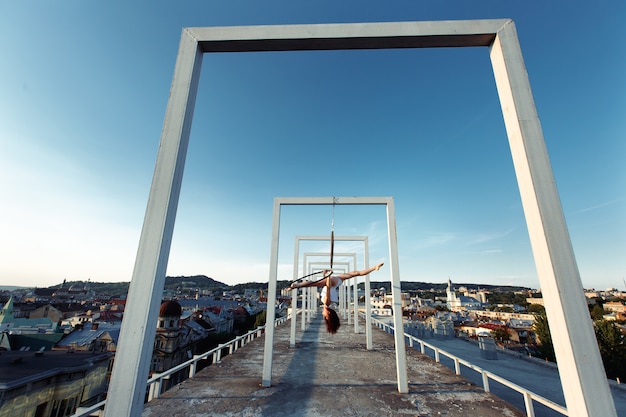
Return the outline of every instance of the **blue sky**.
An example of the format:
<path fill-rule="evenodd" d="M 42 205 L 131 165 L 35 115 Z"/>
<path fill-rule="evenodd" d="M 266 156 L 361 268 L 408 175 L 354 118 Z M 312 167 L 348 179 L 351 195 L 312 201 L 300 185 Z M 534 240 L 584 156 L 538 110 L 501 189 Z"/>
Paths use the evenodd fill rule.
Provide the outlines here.
<path fill-rule="evenodd" d="M 624 288 L 626 273 L 626 148 L 626 59 L 622 49 L 626 39 L 622 24 L 626 9 L 622 2 L 382 1 L 203 1 L 100 2 L 60 1 L 0 1 L 0 283 L 6 285 L 47 286 L 67 280 L 130 281 L 182 28 L 200 26 L 510 18 L 514 19 L 584 286 Z M 205 274 L 228 284 L 268 280 L 273 197 L 394 196 L 396 210 L 401 279 L 411 281 L 485 283 L 539 287 L 487 49 L 451 49 L 217 54 L 205 57 L 167 275 Z M 370 264 L 389 259 L 384 207 L 366 206 L 284 207 L 281 227 L 279 279 L 292 279 L 294 236 L 329 235 L 332 218 L 337 236 L 368 236 Z M 357 253 L 362 267 L 362 243 L 337 241 L 334 252 Z M 328 252 L 329 242 L 302 243 L 301 252 Z M 389 280 L 389 268 L 377 272 L 373 279 Z"/>

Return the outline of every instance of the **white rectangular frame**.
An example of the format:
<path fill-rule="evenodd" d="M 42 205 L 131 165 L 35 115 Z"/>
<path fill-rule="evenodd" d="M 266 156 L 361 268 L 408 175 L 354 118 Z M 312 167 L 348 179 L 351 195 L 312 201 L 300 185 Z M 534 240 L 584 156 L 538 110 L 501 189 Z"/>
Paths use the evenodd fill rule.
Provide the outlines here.
<path fill-rule="evenodd" d="M 347 317 L 353 317 L 348 315 L 349 305 L 345 299 L 345 294 L 350 293 L 344 291 L 345 286 L 341 285 L 338 292 L 339 298 L 339 303 L 337 311 L 338 315 L 343 314 L 344 319 Z M 308 264 L 306 260 L 304 262 L 308 267 L 308 273 L 312 273 L 316 271 L 320 272 L 329 268 L 329 264 L 324 262 L 316 262 L 310 261 Z M 350 262 L 341 261 L 333 263 L 333 269 L 334 273 L 346 273 L 353 270 L 350 267 Z M 311 322 L 311 317 L 317 310 L 317 304 L 309 304 L 309 309 L 307 313 L 307 322 Z M 317 295 L 319 295 L 316 287 L 310 287 L 309 289 Z M 352 324 L 352 320 L 349 320 L 348 325 Z M 355 333 L 357 333 L 358 326 L 355 330 Z"/>
<path fill-rule="evenodd" d="M 306 258 L 303 261 L 307 267 L 308 273 L 319 272 L 329 268 L 329 263 L 325 262 L 315 261 L 307 261 Z M 346 273 L 352 271 L 349 261 L 339 261 L 333 263 L 333 274 L 342 273 Z M 343 291 L 341 290 L 345 288 L 344 284 L 339 287 L 339 300 L 338 313 L 342 313 L 346 319 L 349 307 L 344 309 L 343 298 Z M 317 310 L 313 307 L 309 313 L 309 321 L 310 319 L 311 312 Z M 316 288 L 310 288 L 313 290 L 317 293 Z M 355 333 L 359 333 L 357 332 L 358 327 L 355 328 Z M 348 307 L 348 304 L 344 305 Z M 347 324 L 351 324 L 351 320 L 350 322 Z"/>
<path fill-rule="evenodd" d="M 509 19 L 486 20 L 366 23 L 266 26 L 183 28 L 153 177 L 141 234 L 105 410 L 107 417 L 141 416 L 145 386 L 149 371 L 156 322 L 165 278 L 193 115 L 203 54 L 215 52 L 239 52 L 454 47 L 488 47 L 510 146 L 531 244 L 550 325 L 566 403 L 571 416 L 615 417 L 616 412 L 589 317 L 580 277 L 543 136 L 514 23 Z M 129 376 L 127 369 L 138 370 Z"/>
<path fill-rule="evenodd" d="M 330 252 L 303 252 L 302 264 L 307 274 L 314 273 L 311 269 L 311 265 L 326 265 L 325 269 L 330 269 L 330 264 Z M 346 265 L 347 269 L 342 271 L 346 273 L 357 270 L 356 252 L 334 252 L 333 271 L 337 272 L 337 265 Z M 319 261 L 321 262 L 312 262 L 307 258 L 314 257 L 322 257 L 322 256 L 329 260 L 328 262 Z M 350 263 L 337 262 L 337 258 L 347 258 L 352 260 L 352 268 L 350 268 Z M 355 333 L 358 333 L 358 327 L 355 328 Z M 342 309 L 342 304 L 340 303 L 338 308 Z M 315 271 L 321 271 L 317 267 Z M 354 278 L 355 282 L 358 279 Z"/>
<path fill-rule="evenodd" d="M 326 269 L 330 268 L 330 252 L 304 252 L 302 262 L 303 267 L 307 274 L 310 274 L 314 272 L 311 268 L 311 264 L 320 265 L 326 264 Z M 357 269 L 356 262 L 356 252 L 349 253 L 347 252 L 334 252 L 334 259 L 341 258 L 352 258 L 352 264 L 354 269 L 350 269 L 349 261 L 346 265 L 346 269 L 342 272 L 349 272 Z M 308 260 L 309 257 L 321 257 L 324 256 L 329 260 L 329 262 L 321 262 L 313 263 Z M 339 302 L 339 311 L 343 311 L 344 308 L 343 299 L 340 295 Z M 333 261 L 333 271 L 337 270 L 336 266 L 345 264 L 342 262 Z M 355 333 L 358 333 L 358 327 L 355 328 Z M 313 310 L 317 313 L 317 307 Z M 316 272 L 321 270 L 316 268 Z"/>
<path fill-rule="evenodd" d="M 275 319 L 275 309 L 269 307 L 275 305 L 276 299 L 281 207 L 289 205 L 382 205 L 386 206 L 389 252 L 389 266 L 391 273 L 391 277 L 393 320 L 395 329 L 404 329 L 402 318 L 401 290 L 399 274 L 395 212 L 395 206 L 393 197 L 276 197 L 274 201 L 269 280 L 267 306 L 266 323 L 273 323 Z M 407 394 L 408 388 L 404 331 L 394 331 L 398 392 Z M 273 356 L 274 330 L 273 326 L 266 326 L 263 373 L 261 385 L 265 387 L 271 387 Z M 299 242 L 305 240 L 322 241 L 331 239 L 327 236 L 296 236 L 294 252 L 294 279 L 297 278 L 299 259 Z M 335 236 L 334 241 L 355 241 L 364 240 L 364 262 L 368 262 L 369 255 L 368 240 L 367 236 Z M 366 278 L 366 292 L 370 280 Z M 294 336 L 294 326 L 292 322 L 292 336 Z M 366 312 L 366 321 L 369 317 L 369 312 Z M 292 291 L 292 298 L 296 295 Z M 292 319 L 296 316 L 292 313 Z"/>
<path fill-rule="evenodd" d="M 337 236 L 332 238 L 336 241 L 359 241 L 363 242 L 364 269 L 369 268 L 369 241 L 367 236 Z M 371 312 L 371 304 L 368 298 L 365 308 L 366 346 L 367 350 L 373 350 L 373 342 Z M 330 236 L 296 236 L 294 251 L 294 265 L 299 265 L 299 253 L 300 241 L 330 241 Z M 348 315 L 349 320 L 349 324 L 354 320 L 354 329 L 355 333 L 359 333 L 358 314 L 358 310 L 356 304 L 353 314 L 354 318 Z M 295 347 L 296 332 L 295 331 L 296 325 L 292 322 L 290 341 L 290 346 Z M 365 278 L 365 292 L 370 294 L 370 285 L 369 274 Z M 340 298 L 341 307 L 343 311 L 348 311 L 348 307 L 344 305 L 344 299 Z M 354 297 L 357 297 L 358 290 L 355 285 L 354 290 Z M 294 279 L 296 279 L 298 273 L 297 268 L 294 271 Z M 356 254 L 354 262 L 356 267 Z M 327 255 L 330 257 L 330 253 Z"/>
<path fill-rule="evenodd" d="M 354 324 L 354 332 L 358 334 L 359 333 L 358 312 L 358 304 L 354 305 L 353 315 L 349 315 L 349 305 L 345 304 L 345 309 L 343 308 L 343 303 L 340 303 L 340 309 L 344 314 L 344 318 L 348 317 L 349 321 L 348 324 Z M 354 268 L 353 270 L 357 270 L 356 253 L 334 253 L 334 259 L 341 256 L 348 257 L 352 257 Z M 352 281 L 346 284 L 349 286 L 353 286 L 353 297 L 357 297 L 358 290 L 356 286 L 359 277 L 355 277 Z M 306 265 L 308 256 L 323 256 L 319 253 L 309 253 L 305 252 L 303 255 L 303 265 Z M 364 237 L 364 257 L 367 252 L 368 244 L 367 237 Z M 341 239 L 336 239 L 339 241 L 346 241 L 345 237 Z M 326 238 L 322 238 L 319 240 L 331 240 L 327 237 Z M 330 259 L 330 253 L 324 254 Z M 339 264 L 339 262 L 334 262 L 332 266 Z M 371 345 L 368 345 L 368 349 L 371 349 Z M 367 260 L 364 260 L 364 261 L 367 266 Z M 371 337 L 366 337 L 366 339 L 371 339 Z M 343 298 L 339 298 L 342 302 Z M 368 267 L 365 265 L 364 269 Z"/>
<path fill-rule="evenodd" d="M 334 260 L 338 258 L 352 258 L 353 265 L 354 269 L 352 270 L 357 270 L 357 262 L 356 260 L 357 256 L 356 252 L 334 252 L 333 254 Z M 324 256 L 330 259 L 330 252 L 303 252 L 303 266 L 306 265 L 309 257 L 320 257 Z M 327 263 L 329 266 L 330 262 Z M 309 273 L 308 271 L 305 273 Z M 334 266 L 334 261 L 333 264 Z"/>

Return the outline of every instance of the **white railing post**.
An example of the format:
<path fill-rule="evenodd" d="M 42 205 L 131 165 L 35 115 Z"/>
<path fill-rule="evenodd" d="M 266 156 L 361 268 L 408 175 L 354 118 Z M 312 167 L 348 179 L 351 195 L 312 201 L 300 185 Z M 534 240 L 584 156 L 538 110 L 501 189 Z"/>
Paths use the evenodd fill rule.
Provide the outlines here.
<path fill-rule="evenodd" d="M 152 399 L 158 399 L 160 396 L 161 389 L 162 383 L 162 378 L 158 378 L 153 385 L 154 386 L 154 390 L 152 393 Z"/>
<path fill-rule="evenodd" d="M 528 392 L 527 391 L 523 393 L 523 394 L 527 417 L 535 417 L 534 408 L 532 399 L 532 395 Z"/>
<path fill-rule="evenodd" d="M 194 360 L 190 366 L 189 374 L 189 378 L 194 378 L 197 370 L 197 365 L 198 361 L 201 356 L 202 355 L 194 355 L 193 358 Z"/>
<path fill-rule="evenodd" d="M 482 374 L 482 378 L 484 390 L 486 392 L 490 392 L 489 383 L 489 378 L 487 372 L 483 370 L 481 373 Z"/>
<path fill-rule="evenodd" d="M 459 359 L 456 357 L 454 357 L 454 359 L 455 371 L 456 375 L 461 375 L 460 364 Z"/>
<path fill-rule="evenodd" d="M 440 361 L 439 349 L 437 348 L 436 347 L 434 351 L 435 355 L 435 360 L 438 364 Z"/>
<path fill-rule="evenodd" d="M 149 385 L 149 387 L 148 402 L 152 401 L 155 397 L 154 398 L 154 394 L 156 382 L 157 381 L 153 382 Z"/>
<path fill-rule="evenodd" d="M 308 288 L 302 288 L 301 297 L 301 331 L 304 331 L 306 328 L 306 323 L 307 303 L 307 296 Z"/>

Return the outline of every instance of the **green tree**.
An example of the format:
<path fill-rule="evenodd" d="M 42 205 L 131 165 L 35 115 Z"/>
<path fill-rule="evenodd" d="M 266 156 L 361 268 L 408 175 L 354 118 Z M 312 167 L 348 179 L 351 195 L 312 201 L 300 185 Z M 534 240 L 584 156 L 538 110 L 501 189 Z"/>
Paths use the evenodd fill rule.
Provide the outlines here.
<path fill-rule="evenodd" d="M 492 333 L 495 340 L 503 341 L 507 341 L 510 340 L 510 335 L 506 327 L 498 327 L 493 330 Z"/>
<path fill-rule="evenodd" d="M 604 309 L 601 304 L 596 304 L 591 308 L 590 312 L 591 316 L 594 321 L 598 320 L 602 320 L 604 315 L 605 314 Z"/>
<path fill-rule="evenodd" d="M 522 306 L 526 306 L 527 304 L 526 299 L 527 295 L 520 293 L 516 293 L 512 291 L 492 291 L 488 296 L 488 301 L 492 304 L 516 304 Z"/>
<path fill-rule="evenodd" d="M 534 314 L 541 314 L 545 315 L 545 308 L 540 304 L 530 304 L 528 308 L 528 312 Z"/>
<path fill-rule="evenodd" d="M 618 378 L 626 380 L 626 346 L 624 336 L 615 323 L 605 320 L 596 320 L 594 323 L 596 337 L 607 377 L 614 379 Z"/>
<path fill-rule="evenodd" d="M 535 320 L 533 325 L 533 329 L 536 335 L 539 340 L 538 348 L 541 354 L 550 361 L 554 362 L 556 361 L 555 354 L 550 331 L 546 314 L 544 313 L 535 314 Z"/>
<path fill-rule="evenodd" d="M 257 314 L 255 320 L 254 327 L 252 328 L 257 328 L 261 326 L 265 325 L 266 321 L 266 312 L 264 309 L 263 311 Z"/>

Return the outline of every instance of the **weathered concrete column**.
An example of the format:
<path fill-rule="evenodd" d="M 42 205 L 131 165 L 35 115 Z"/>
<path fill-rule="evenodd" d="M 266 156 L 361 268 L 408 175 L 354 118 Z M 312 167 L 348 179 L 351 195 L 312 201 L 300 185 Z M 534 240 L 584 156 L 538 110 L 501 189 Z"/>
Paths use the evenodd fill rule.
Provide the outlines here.
<path fill-rule="evenodd" d="M 389 251 L 389 265 L 391 272 L 391 281 L 394 333 L 397 375 L 398 391 L 401 393 L 408 393 L 407 367 L 405 345 L 401 295 L 401 283 L 399 271 L 399 263 L 397 245 L 397 240 L 394 199 L 389 198 L 386 206 L 387 212 Z"/>
<path fill-rule="evenodd" d="M 490 54 L 525 215 L 551 333 L 569 416 L 594 417 L 616 416 L 616 412 L 597 344 L 571 242 L 567 228 L 524 63 L 514 24 L 510 21 L 499 30 L 490 50 Z"/>
<path fill-rule="evenodd" d="M 278 200 L 274 198 L 273 213 L 273 221 L 271 244 L 267 302 L 266 323 L 266 330 L 264 344 L 264 361 L 261 386 L 266 387 L 271 387 L 273 359 L 273 347 L 275 328 L 275 310 L 278 268 L 279 234 L 280 236 L 280 214 L 281 206 Z M 294 324 L 297 315 L 292 304 L 292 319 Z M 296 291 L 295 289 L 292 294 Z"/>
<path fill-rule="evenodd" d="M 154 342 L 159 309 L 161 302 L 175 219 L 182 180 L 202 60 L 202 54 L 195 40 L 185 28 L 182 34 L 158 153 L 146 211 L 123 320 L 104 413 L 106 417 L 138 416 L 142 413 Z"/>

